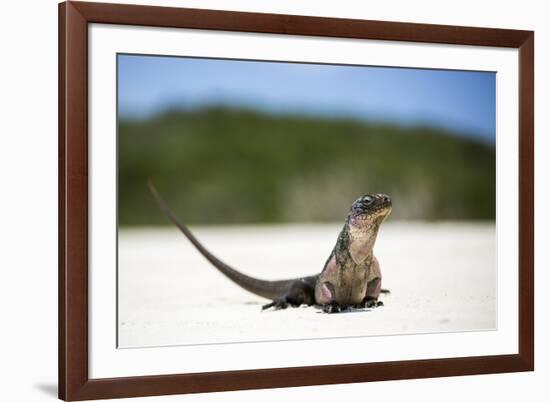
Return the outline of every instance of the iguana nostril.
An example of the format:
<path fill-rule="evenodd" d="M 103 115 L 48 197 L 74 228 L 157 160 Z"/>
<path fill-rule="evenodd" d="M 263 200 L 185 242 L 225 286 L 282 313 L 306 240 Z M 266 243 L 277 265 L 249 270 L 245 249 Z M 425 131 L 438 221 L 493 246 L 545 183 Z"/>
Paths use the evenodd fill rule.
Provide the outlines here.
<path fill-rule="evenodd" d="M 383 201 L 384 202 L 390 202 L 390 197 L 388 195 L 380 193 L 381 194 L 378 194 L 379 199 Z"/>

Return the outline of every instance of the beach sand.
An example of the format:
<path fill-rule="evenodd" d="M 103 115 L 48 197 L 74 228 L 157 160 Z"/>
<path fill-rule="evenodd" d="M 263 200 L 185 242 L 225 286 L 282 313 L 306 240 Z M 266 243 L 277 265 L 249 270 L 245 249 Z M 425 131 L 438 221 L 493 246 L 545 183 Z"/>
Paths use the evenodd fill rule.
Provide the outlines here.
<path fill-rule="evenodd" d="M 118 298 L 118 343 L 121 348 L 178 345 L 246 342 L 464 331 L 492 330 L 496 328 L 496 243 L 495 226 L 491 223 L 418 223 L 386 222 L 381 229 L 375 248 L 383 273 L 383 287 L 392 290 L 390 295 L 382 295 L 383 307 L 328 315 L 313 307 L 291 308 L 279 311 L 261 311 L 261 306 L 268 301 L 245 291 L 232 283 L 209 264 L 175 228 L 121 229 L 119 233 Z M 220 259 L 250 275 L 266 279 L 286 279 L 320 272 L 335 242 L 341 228 L 340 224 L 306 225 L 199 227 L 192 228 L 197 237 Z"/>

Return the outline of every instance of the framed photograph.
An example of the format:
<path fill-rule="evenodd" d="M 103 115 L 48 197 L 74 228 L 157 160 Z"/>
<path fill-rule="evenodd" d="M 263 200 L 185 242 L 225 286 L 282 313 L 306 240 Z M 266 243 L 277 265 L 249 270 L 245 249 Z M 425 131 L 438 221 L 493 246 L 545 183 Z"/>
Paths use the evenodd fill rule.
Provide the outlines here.
<path fill-rule="evenodd" d="M 526 31 L 69 1 L 59 5 L 59 397 L 66 401 L 525 371 L 534 370 L 533 184 L 534 32 Z"/>

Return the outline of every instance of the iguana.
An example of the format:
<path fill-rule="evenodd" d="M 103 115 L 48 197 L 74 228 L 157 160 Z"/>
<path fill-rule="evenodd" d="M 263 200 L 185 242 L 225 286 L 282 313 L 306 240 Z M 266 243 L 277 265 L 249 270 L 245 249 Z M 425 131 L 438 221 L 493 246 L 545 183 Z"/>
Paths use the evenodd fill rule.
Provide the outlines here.
<path fill-rule="evenodd" d="M 150 181 L 149 187 L 158 205 L 163 212 L 179 229 L 206 259 L 223 274 L 239 286 L 252 293 L 272 301 L 261 308 L 285 309 L 289 306 L 297 307 L 303 304 L 321 306 L 326 313 L 333 313 L 352 308 L 376 307 L 383 304 L 378 300 L 380 293 L 389 292 L 381 288 L 382 277 L 379 262 L 372 252 L 381 224 L 391 211 L 392 205 L 390 197 L 384 194 L 368 194 L 360 197 L 352 205 L 335 245 L 320 274 L 285 280 L 261 280 L 242 273 L 229 266 L 210 253 L 178 218 L 161 197 Z"/>

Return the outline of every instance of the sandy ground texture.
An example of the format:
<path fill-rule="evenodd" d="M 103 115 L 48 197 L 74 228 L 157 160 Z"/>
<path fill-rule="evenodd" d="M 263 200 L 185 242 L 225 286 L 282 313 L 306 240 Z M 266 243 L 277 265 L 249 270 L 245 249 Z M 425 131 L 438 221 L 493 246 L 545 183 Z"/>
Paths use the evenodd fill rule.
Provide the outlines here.
<path fill-rule="evenodd" d="M 119 301 L 119 347 L 134 347 L 241 342 L 458 331 L 489 330 L 496 328 L 496 238 L 494 224 L 464 223 L 387 223 L 381 229 L 375 249 L 384 276 L 383 287 L 390 289 L 392 294 L 381 296 L 385 306 L 370 310 L 358 310 L 337 314 L 323 314 L 319 308 L 303 307 L 277 311 L 260 311 L 266 301 L 239 288 L 214 269 L 175 228 L 143 229 L 122 229 L 119 233 Z M 340 230 L 340 225 L 321 225 L 248 226 L 236 227 L 196 227 L 192 229 L 200 240 L 220 259 L 250 275 L 267 279 L 284 279 L 320 272 Z"/>

